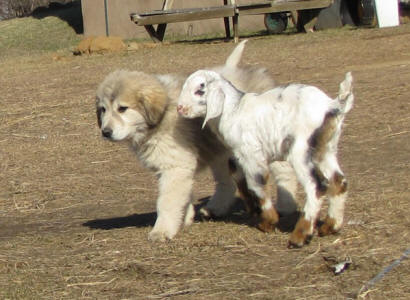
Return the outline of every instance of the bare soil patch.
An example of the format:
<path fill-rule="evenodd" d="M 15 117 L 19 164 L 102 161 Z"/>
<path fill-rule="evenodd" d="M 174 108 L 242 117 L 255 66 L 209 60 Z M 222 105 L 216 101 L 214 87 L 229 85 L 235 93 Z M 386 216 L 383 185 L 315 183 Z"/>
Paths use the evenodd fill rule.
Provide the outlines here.
<path fill-rule="evenodd" d="M 363 286 L 410 247 L 409 190 L 410 144 L 410 25 L 403 25 L 396 28 L 325 31 L 311 34 L 254 37 L 247 43 L 243 62 L 267 67 L 280 84 L 297 81 L 317 85 L 334 96 L 346 71 L 352 71 L 354 78 L 355 106 L 347 117 L 340 145 L 341 163 L 349 181 L 349 199 L 347 204 L 345 225 L 340 234 L 322 238 L 316 236 L 308 246 L 298 250 L 286 250 L 288 233 L 265 234 L 248 225 L 246 213 L 239 209 L 226 219 L 197 223 L 182 231 L 172 242 L 161 244 L 147 242 L 147 235 L 155 220 L 156 179 L 153 174 L 141 168 L 133 154 L 125 145 L 102 141 L 96 122 L 94 107 L 94 94 L 97 86 L 109 72 L 121 68 L 157 73 L 191 72 L 199 68 L 222 63 L 235 45 L 218 41 L 198 43 L 171 43 L 163 46 L 113 54 L 75 57 L 68 54 L 56 61 L 51 54 L 38 54 L 28 57 L 12 57 L 0 61 L 0 299 L 163 299 L 339 299 L 354 298 L 377 299 L 409 299 L 410 263 L 406 259 L 365 292 Z M 350 268 L 337 277 L 329 270 L 323 257 L 349 258 L 354 262 Z M 212 194 L 213 184 L 209 173 L 198 176 L 194 199 L 201 199 Z"/>

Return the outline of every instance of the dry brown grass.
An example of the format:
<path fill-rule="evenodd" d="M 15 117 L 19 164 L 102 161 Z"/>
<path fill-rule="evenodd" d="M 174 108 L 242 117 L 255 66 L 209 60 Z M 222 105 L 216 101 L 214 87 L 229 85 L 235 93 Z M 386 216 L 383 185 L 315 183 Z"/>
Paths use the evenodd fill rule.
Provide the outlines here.
<path fill-rule="evenodd" d="M 106 74 L 118 68 L 136 69 L 152 73 L 191 72 L 198 68 L 221 63 L 234 46 L 230 43 L 172 43 L 165 46 L 113 55 L 76 57 L 66 54 L 59 60 L 53 60 L 53 53 L 41 53 L 27 58 L 9 57 L 1 62 L 0 95 L 0 298 L 7 299 L 244 299 L 409 299 L 410 262 L 406 259 L 365 292 L 362 287 L 384 268 L 400 257 L 410 245 L 409 138 L 410 26 L 405 25 L 398 28 L 330 31 L 312 34 L 253 38 L 248 43 L 243 62 L 266 66 L 280 83 L 295 81 L 314 84 L 335 95 L 346 70 L 353 71 L 356 100 L 354 110 L 348 115 L 340 147 L 341 162 L 349 181 L 349 199 L 346 211 L 346 223 L 340 235 L 321 238 L 316 236 L 309 245 L 299 250 L 286 250 L 287 233 L 264 234 L 249 226 L 246 214 L 240 210 L 225 219 L 208 222 L 199 222 L 181 232 L 172 242 L 161 244 L 147 242 L 147 235 L 155 220 L 156 179 L 152 174 L 140 168 L 134 156 L 125 145 L 106 142 L 101 139 L 96 124 L 94 108 L 94 91 Z M 323 257 L 351 258 L 354 264 L 340 276 L 334 276 Z M 195 188 L 195 199 L 211 195 L 213 186 L 209 173 L 199 176 Z"/>

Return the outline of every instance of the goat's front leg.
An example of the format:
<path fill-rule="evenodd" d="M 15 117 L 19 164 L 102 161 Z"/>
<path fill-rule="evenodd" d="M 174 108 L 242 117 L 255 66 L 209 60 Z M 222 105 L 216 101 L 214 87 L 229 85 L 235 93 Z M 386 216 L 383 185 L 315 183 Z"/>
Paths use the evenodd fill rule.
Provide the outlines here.
<path fill-rule="evenodd" d="M 239 160 L 244 172 L 246 180 L 243 187 L 238 186 L 241 193 L 246 193 L 244 197 L 251 210 L 255 210 L 258 212 L 260 219 L 257 226 L 261 231 L 268 232 L 272 232 L 276 227 L 279 220 L 278 214 L 272 202 L 271 195 L 271 191 L 268 183 L 269 181 L 269 173 L 268 164 L 261 163 L 258 165 L 255 164 L 256 159 L 243 158 Z M 257 206 L 258 210 L 255 209 Z"/>
<path fill-rule="evenodd" d="M 192 200 L 192 191 L 194 172 L 196 172 L 192 169 L 175 168 L 161 172 L 159 180 L 159 196 L 157 200 L 157 219 L 153 228 L 149 235 L 149 239 L 153 241 L 164 241 L 168 239 L 172 239 L 177 233 L 184 223 L 188 225 L 191 223 L 194 216 L 191 200 Z"/>
<path fill-rule="evenodd" d="M 255 198 L 255 193 L 250 190 L 249 189 L 245 175 L 241 167 L 236 159 L 232 158 L 229 161 L 229 168 L 232 177 L 236 184 L 237 189 L 249 215 L 254 216 L 259 216 L 261 211 L 260 212 L 259 201 Z"/>

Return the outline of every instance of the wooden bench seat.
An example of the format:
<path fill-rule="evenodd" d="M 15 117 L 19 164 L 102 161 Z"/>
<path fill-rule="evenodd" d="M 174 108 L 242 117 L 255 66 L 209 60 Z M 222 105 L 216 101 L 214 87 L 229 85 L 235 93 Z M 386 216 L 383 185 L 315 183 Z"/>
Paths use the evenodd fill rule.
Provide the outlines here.
<path fill-rule="evenodd" d="M 230 39 L 229 17 L 232 17 L 234 38 L 236 43 L 238 40 L 238 17 L 242 15 L 248 15 L 265 14 L 283 12 L 291 12 L 295 15 L 297 11 L 321 9 L 330 6 L 334 0 L 295 0 L 273 1 L 265 1 L 261 0 L 259 3 L 243 4 L 236 4 L 236 1 L 231 0 L 228 5 L 228 0 L 224 0 L 224 5 L 212 7 L 177 9 L 169 9 L 172 5 L 173 0 L 164 0 L 164 9 L 141 13 L 132 13 L 130 16 L 132 21 L 138 25 L 144 26 L 153 40 L 157 42 L 162 41 L 165 33 L 166 24 L 170 23 L 192 21 L 219 18 L 224 18 L 226 35 Z M 308 25 L 315 23 L 309 19 L 306 24 L 302 24 L 302 28 Z M 158 24 L 157 30 L 152 26 Z M 316 18 L 313 15 L 310 19 Z"/>
<path fill-rule="evenodd" d="M 212 7 L 198 8 L 180 9 L 164 10 L 157 10 L 145 13 L 135 13 L 131 14 L 131 20 L 138 25 L 150 25 L 155 24 L 170 23 L 190 21 L 194 21 L 198 20 L 228 17 L 233 17 L 235 14 L 235 5 L 225 5 L 223 6 Z"/>

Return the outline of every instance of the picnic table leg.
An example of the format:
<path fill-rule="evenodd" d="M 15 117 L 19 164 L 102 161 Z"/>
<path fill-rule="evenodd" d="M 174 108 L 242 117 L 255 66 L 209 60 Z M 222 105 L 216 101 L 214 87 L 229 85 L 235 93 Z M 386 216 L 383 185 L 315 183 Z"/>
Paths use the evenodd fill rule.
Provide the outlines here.
<path fill-rule="evenodd" d="M 163 41 L 167 25 L 166 23 L 164 24 L 158 24 L 156 32 L 157 32 L 157 36 L 159 37 L 161 41 Z"/>
<path fill-rule="evenodd" d="M 232 38 L 231 37 L 230 32 L 229 17 L 224 17 L 224 21 L 226 37 L 228 39 Z M 228 0 L 224 0 L 223 2 L 225 6 L 226 5 L 228 4 Z"/>
<path fill-rule="evenodd" d="M 237 43 L 239 39 L 238 25 L 238 21 L 239 17 L 238 14 L 236 14 L 232 17 L 233 23 L 234 39 L 234 43 Z"/>
<path fill-rule="evenodd" d="M 290 12 L 292 22 L 295 27 L 297 26 L 298 18 L 298 11 L 296 10 L 294 10 Z"/>
<path fill-rule="evenodd" d="M 161 42 L 163 41 L 167 25 L 166 23 L 162 24 L 158 24 L 157 28 L 156 29 L 151 25 L 146 25 L 144 26 L 151 38 L 154 42 Z M 173 4 L 174 0 L 164 0 L 162 10 L 166 10 L 171 9 Z"/>
<path fill-rule="evenodd" d="M 161 42 L 163 41 L 167 25 L 166 23 L 164 24 L 158 24 L 157 28 L 156 29 L 151 25 L 146 25 L 144 26 L 151 38 L 154 42 Z M 174 0 L 164 0 L 162 8 L 162 10 L 167 10 L 172 8 Z"/>
<path fill-rule="evenodd" d="M 163 38 L 163 34 L 162 33 L 162 37 L 159 36 L 157 32 L 152 25 L 144 25 L 145 28 L 148 33 L 153 41 L 157 43 L 160 42 L 162 42 Z M 163 33 L 166 31 L 164 29 L 164 31 Z"/>
<path fill-rule="evenodd" d="M 229 17 L 225 17 L 224 19 L 224 23 L 225 27 L 226 38 L 229 39 L 231 38 L 230 30 Z"/>
<path fill-rule="evenodd" d="M 322 9 L 308 9 L 310 10 L 306 10 L 298 11 L 297 31 L 301 32 L 313 32 L 314 26 L 316 24 L 318 16 L 321 10 Z"/>

